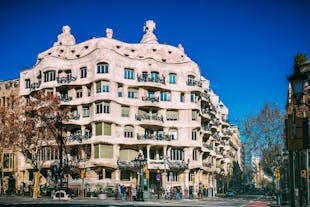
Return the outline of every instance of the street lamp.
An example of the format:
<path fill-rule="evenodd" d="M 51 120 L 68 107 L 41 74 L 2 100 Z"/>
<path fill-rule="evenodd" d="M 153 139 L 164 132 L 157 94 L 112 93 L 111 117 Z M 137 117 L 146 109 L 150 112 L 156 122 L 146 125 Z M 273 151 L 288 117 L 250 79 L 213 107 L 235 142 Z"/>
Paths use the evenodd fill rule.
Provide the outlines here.
<path fill-rule="evenodd" d="M 140 152 L 139 155 L 133 160 L 132 161 L 134 165 L 139 171 L 140 172 L 139 175 L 139 180 L 138 184 L 139 184 L 138 188 L 137 197 L 137 201 L 144 201 L 143 194 L 143 168 L 147 161 Z"/>
<path fill-rule="evenodd" d="M 302 103 L 302 101 L 304 93 L 304 84 L 307 77 L 305 73 L 301 73 L 300 70 L 295 70 L 294 74 L 287 79 L 291 83 L 293 100 L 295 99 L 298 107 L 302 104 L 307 106 L 309 109 L 309 105 L 306 103 Z M 309 174 L 309 139 L 309 133 L 308 118 L 306 117 L 301 119 L 302 127 L 301 126 L 302 134 L 301 132 L 302 136 L 303 145 L 300 150 L 305 149 L 306 151 L 306 161 L 305 161 L 307 173 L 306 180 L 307 203 L 309 203 L 310 198 L 309 189 L 309 178 L 308 180 Z M 295 176 L 294 175 L 294 161 L 293 152 L 294 148 L 291 147 L 289 143 L 288 144 L 289 155 L 290 163 L 290 190 L 291 190 L 290 194 L 291 206 L 295 207 L 294 190 L 294 185 L 295 187 L 294 180 Z M 293 117 L 294 116 L 292 121 L 296 128 L 297 122 L 295 118 L 296 113 L 294 109 L 293 113 Z M 297 137 L 297 133 L 296 131 L 294 136 L 288 138 L 292 138 L 296 139 Z M 296 140 L 296 144 L 297 142 L 299 140 Z M 286 127 L 290 127 L 292 126 L 288 126 Z"/>

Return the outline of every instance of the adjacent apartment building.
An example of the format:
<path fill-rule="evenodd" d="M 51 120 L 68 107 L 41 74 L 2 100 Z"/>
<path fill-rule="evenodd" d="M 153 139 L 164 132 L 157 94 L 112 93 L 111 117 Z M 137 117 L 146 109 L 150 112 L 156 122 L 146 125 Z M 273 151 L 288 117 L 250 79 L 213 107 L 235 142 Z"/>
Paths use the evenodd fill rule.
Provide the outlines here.
<path fill-rule="evenodd" d="M 214 195 L 217 191 L 218 175 L 227 176 L 231 173 L 233 160 L 241 162 L 240 154 L 241 146 L 238 128 L 228 123 L 228 109 L 210 88 L 210 82 L 202 76 L 198 65 L 187 56 L 181 44 L 176 47 L 159 43 L 154 33 L 155 23 L 149 19 L 144 26 L 144 34 L 140 43 L 132 44 L 113 39 L 113 29 L 106 29 L 106 37 L 93 38 L 77 44 L 69 26 L 64 26 L 62 31 L 57 40 L 51 48 L 39 54 L 36 63 L 32 68 L 20 72 L 19 96 L 29 96 L 34 91 L 40 90 L 56 95 L 63 105 L 71 106 L 70 120 L 66 121 L 63 136 L 71 140 L 68 155 L 70 161 L 79 163 L 80 169 L 86 169 L 86 177 L 84 181 L 87 189 L 91 192 L 97 188 L 119 184 L 137 186 L 139 172 L 131 162 L 140 152 L 147 161 L 144 171 L 149 173 L 144 182 L 151 190 L 155 190 L 157 183 L 156 174 L 160 174 L 160 182 L 163 189 L 180 186 L 185 191 L 192 187 L 196 192 L 199 188 L 205 188 Z M 41 159 L 45 160 L 46 176 L 43 181 L 48 183 L 52 164 L 58 159 L 56 147 L 46 146 L 42 152 Z M 32 168 L 24 159 L 20 159 L 19 168 L 20 172 L 17 177 L 17 187 L 22 182 L 32 185 Z M 82 179 L 78 176 L 70 176 L 68 182 L 71 188 L 81 188 Z"/>

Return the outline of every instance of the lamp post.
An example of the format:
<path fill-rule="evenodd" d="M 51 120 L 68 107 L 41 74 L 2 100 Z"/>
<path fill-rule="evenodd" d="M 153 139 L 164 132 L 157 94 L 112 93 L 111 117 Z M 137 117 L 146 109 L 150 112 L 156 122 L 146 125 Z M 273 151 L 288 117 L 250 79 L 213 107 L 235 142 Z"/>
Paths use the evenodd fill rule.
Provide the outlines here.
<path fill-rule="evenodd" d="M 300 72 L 300 70 L 296 70 L 292 76 L 288 78 L 291 84 L 292 88 L 293 102 L 295 99 L 298 109 L 301 104 L 306 106 L 309 108 L 308 104 L 302 102 L 304 93 L 304 85 L 305 81 L 307 78 L 306 74 Z M 309 185 L 309 133 L 308 118 L 306 117 L 302 119 L 301 118 L 302 128 L 302 138 L 302 146 L 300 150 L 305 149 L 306 153 L 306 157 L 305 164 L 307 174 L 306 175 L 306 181 L 307 203 L 308 205 L 310 200 Z M 295 207 L 294 192 L 294 162 L 293 151 L 290 146 L 290 143 L 288 143 L 289 156 L 290 160 L 290 187 L 291 191 L 290 194 L 291 206 Z M 297 122 L 295 119 L 296 113 L 294 109 L 293 116 L 293 121 L 296 128 Z M 293 138 L 297 138 L 296 131 L 293 137 Z M 301 190 L 299 190 L 300 195 L 298 196 L 301 196 Z M 301 201 L 299 205 L 302 205 Z M 286 126 L 289 127 L 291 126 Z M 298 178 L 301 179 L 303 178 Z M 301 185 L 300 188 L 302 187 Z"/>
<path fill-rule="evenodd" d="M 135 167 L 138 169 L 139 173 L 139 177 L 137 197 L 137 201 L 144 201 L 143 194 L 143 168 L 147 161 L 140 152 L 139 155 L 132 161 Z"/>

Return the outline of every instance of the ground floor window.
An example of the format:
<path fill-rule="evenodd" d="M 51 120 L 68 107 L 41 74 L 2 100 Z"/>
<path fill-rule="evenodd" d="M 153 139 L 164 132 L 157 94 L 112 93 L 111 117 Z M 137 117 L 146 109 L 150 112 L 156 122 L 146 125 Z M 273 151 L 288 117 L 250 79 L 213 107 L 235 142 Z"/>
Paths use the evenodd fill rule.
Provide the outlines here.
<path fill-rule="evenodd" d="M 130 181 L 132 176 L 132 172 L 127 170 L 122 170 L 121 173 L 121 181 Z"/>

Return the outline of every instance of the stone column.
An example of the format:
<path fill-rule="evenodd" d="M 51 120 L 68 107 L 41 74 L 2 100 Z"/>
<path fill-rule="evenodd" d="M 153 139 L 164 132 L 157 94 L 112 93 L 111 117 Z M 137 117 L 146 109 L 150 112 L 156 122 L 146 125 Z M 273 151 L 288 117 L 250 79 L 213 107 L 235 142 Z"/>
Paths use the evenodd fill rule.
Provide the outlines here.
<path fill-rule="evenodd" d="M 187 189 L 188 191 L 189 187 L 189 169 L 186 169 L 184 172 L 184 189 L 183 190 Z"/>

